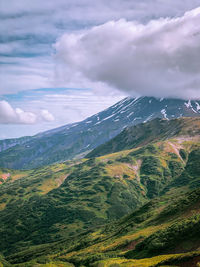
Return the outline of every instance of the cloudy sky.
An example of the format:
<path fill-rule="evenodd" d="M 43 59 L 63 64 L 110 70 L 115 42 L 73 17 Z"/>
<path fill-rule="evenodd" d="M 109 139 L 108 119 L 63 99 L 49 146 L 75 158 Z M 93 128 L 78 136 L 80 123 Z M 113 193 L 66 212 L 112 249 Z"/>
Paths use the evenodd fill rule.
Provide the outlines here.
<path fill-rule="evenodd" d="M 127 95 L 137 96 L 142 95 L 161 97 L 200 98 L 200 4 L 199 0 L 117 0 L 113 1 L 99 0 L 50 0 L 46 1 L 34 0 L 0 0 L 0 7 L 0 139 L 29 135 L 65 124 L 81 120 L 111 105 Z"/>

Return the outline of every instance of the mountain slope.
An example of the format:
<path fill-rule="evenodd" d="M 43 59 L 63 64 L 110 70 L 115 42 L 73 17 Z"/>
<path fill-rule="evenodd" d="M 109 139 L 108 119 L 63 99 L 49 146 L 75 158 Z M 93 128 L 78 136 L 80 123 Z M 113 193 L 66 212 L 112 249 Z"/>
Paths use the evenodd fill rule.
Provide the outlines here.
<path fill-rule="evenodd" d="M 109 140 L 121 132 L 126 127 L 150 120 L 158 117 L 168 119 L 180 117 L 196 117 L 200 115 L 200 101 L 187 101 L 176 99 L 158 99 L 150 97 L 141 97 L 136 99 L 130 98 L 126 98 L 107 109 L 81 122 L 68 125 L 42 133 L 32 137 L 17 139 L 6 140 L 0 141 L 0 166 L 3 167 L 21 169 L 28 169 L 66 160 L 79 156 L 80 157 L 84 155 L 93 149 Z"/>
<path fill-rule="evenodd" d="M 190 132 L 188 128 L 188 119 L 183 118 L 176 120 L 183 122 L 176 137 L 159 141 L 149 142 L 145 146 L 122 151 L 94 159 L 83 159 L 78 162 L 72 162 L 48 166 L 35 170 L 29 171 L 26 176 L 19 179 L 15 179 L 1 185 L 0 192 L 1 209 L 0 214 L 0 233 L 1 237 L 0 252 L 7 256 L 21 251 L 29 247 L 61 241 L 67 238 L 75 236 L 83 232 L 119 218 L 131 212 L 151 199 L 174 190 L 177 192 L 184 191 L 200 186 L 199 179 L 200 137 L 193 134 L 200 130 L 200 118 L 190 119 Z M 169 124 L 174 125 L 174 120 L 168 122 L 168 129 L 174 129 Z M 155 120 L 148 123 L 154 125 Z"/>
<path fill-rule="evenodd" d="M 138 267 L 147 266 L 165 266 L 164 261 L 171 266 L 170 261 L 174 263 L 173 266 L 185 256 L 187 261 L 200 255 L 200 251 L 191 254 L 187 252 L 194 251 L 200 247 L 200 243 L 198 237 L 199 233 L 200 211 L 199 207 L 200 199 L 200 189 L 195 190 L 182 193 L 178 196 L 173 193 L 157 198 L 149 202 L 131 214 L 117 221 L 99 229 L 96 232 L 88 234 L 81 239 L 79 244 L 69 249 L 64 250 L 59 258 L 63 259 L 78 265 L 80 262 L 86 264 L 86 266 L 94 266 L 90 263 L 101 260 L 101 265 L 95 264 L 95 266 L 111 266 L 115 263 L 128 263 L 121 266 L 134 266 Z M 81 246 L 81 240 L 85 240 L 85 244 Z M 155 265 L 162 262 L 163 264 Z M 190 266 L 189 264 L 183 266 Z M 159 257 L 154 257 L 159 255 Z"/>
<path fill-rule="evenodd" d="M 177 136 L 181 137 L 182 136 L 186 138 L 189 137 L 196 136 L 199 137 L 200 133 L 199 125 L 200 127 L 200 122 L 199 118 L 181 118 L 179 119 L 173 119 L 169 121 L 165 119 L 155 119 L 149 122 L 130 127 L 125 129 L 118 135 L 114 138 L 90 152 L 86 157 L 94 157 L 116 152 L 121 150 L 130 149 L 136 147 L 145 145 L 150 142 L 169 139 Z"/>
<path fill-rule="evenodd" d="M 200 189 L 180 191 L 177 197 L 177 191 L 173 192 L 150 201 L 140 208 L 131 213 L 127 216 L 123 217 L 116 221 L 89 231 L 70 239 L 64 239 L 61 241 L 38 246 L 30 247 L 6 257 L 7 261 L 15 266 L 37 266 L 41 263 L 52 264 L 68 263 L 72 263 L 71 267 L 78 266 L 108 267 L 115 266 L 155 267 L 162 266 L 178 266 L 187 267 L 191 266 L 198 267 L 197 263 L 200 262 L 200 247 L 199 234 L 200 212 L 199 206 L 200 202 Z"/>
<path fill-rule="evenodd" d="M 32 137 L 27 136 L 25 137 L 18 138 L 12 139 L 8 139 L 0 140 L 0 152 L 4 151 L 4 150 L 8 149 L 17 145 L 21 145 L 25 143 L 31 139 Z"/>

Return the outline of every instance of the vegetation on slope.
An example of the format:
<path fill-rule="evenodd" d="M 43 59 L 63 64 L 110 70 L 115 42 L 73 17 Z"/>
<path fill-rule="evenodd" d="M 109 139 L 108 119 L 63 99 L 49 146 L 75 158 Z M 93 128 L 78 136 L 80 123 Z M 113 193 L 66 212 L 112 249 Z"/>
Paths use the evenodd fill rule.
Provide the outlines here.
<path fill-rule="evenodd" d="M 160 119 L 155 119 L 146 123 L 141 124 L 124 129 L 121 133 L 111 140 L 100 146 L 91 151 L 86 157 L 95 157 L 104 155 L 127 149 L 130 149 L 148 144 L 148 143 L 153 142 L 160 140 L 164 140 L 169 139 L 173 137 L 180 136 L 200 136 L 200 118 L 182 118 L 170 120 Z"/>
<path fill-rule="evenodd" d="M 36 170 L 31 173 L 26 177 L 6 184 L 2 184 L 1 189 L 1 202 L 6 201 L 6 205 L 1 212 L 0 232 L 2 237 L 1 250 L 7 256 L 18 251 L 45 243 L 61 241 L 70 236 L 74 236 L 94 227 L 99 226 L 111 220 L 120 218 L 140 206 L 148 200 L 167 192 L 173 188 L 179 188 L 180 184 L 177 184 L 177 180 L 184 180 L 186 176 L 190 175 L 190 179 L 186 182 L 191 189 L 198 179 L 197 175 L 192 173 L 193 168 L 191 164 L 198 165 L 199 161 L 198 152 L 198 143 L 195 143 L 195 150 L 192 150 L 194 145 L 184 141 L 184 145 L 187 150 L 187 160 L 185 160 L 178 154 L 177 150 L 173 151 L 175 145 L 177 141 L 173 140 L 148 145 L 141 148 L 125 151 L 95 159 L 90 159 L 78 164 L 60 164 Z M 147 214 L 137 218 L 139 223 Z M 54 183 L 61 178 L 61 185 Z M 176 203 L 176 210 L 179 207 Z"/>
<path fill-rule="evenodd" d="M 171 139 L 167 139 L 149 142 L 144 146 L 121 151 L 99 157 L 53 165 L 28 171 L 15 171 L 2 169 L 0 173 L 4 179 L 0 186 L 0 218 L 0 234 L 1 238 L 0 251 L 9 263 L 21 266 L 36 266 L 33 264 L 51 264 L 70 263 L 76 266 L 96 264 L 100 266 L 106 266 L 120 262 L 126 264 L 138 260 L 137 264 L 147 264 L 146 260 L 142 263 L 141 258 L 156 256 L 153 260 L 156 265 L 165 260 L 170 261 L 175 253 L 186 253 L 196 250 L 200 246 L 199 240 L 195 237 L 199 236 L 199 211 L 200 195 L 199 186 L 200 171 L 199 167 L 200 143 L 196 134 L 199 130 L 198 119 L 193 120 L 193 130 L 189 125 L 187 119 L 182 119 L 186 128 L 180 128 L 179 133 Z M 157 258 L 161 253 L 163 257 Z M 148 135 L 146 140 L 150 140 Z M 171 258 L 167 255 L 171 253 Z"/>
<path fill-rule="evenodd" d="M 22 266 L 22 262 L 29 262 L 30 266 L 34 266 L 34 263 L 44 263 L 60 261 L 74 264 L 76 266 L 111 266 L 115 263 L 119 264 L 123 263 L 126 266 L 132 266 L 127 264 L 134 264 L 133 266 L 163 266 L 158 263 L 167 262 L 171 266 L 171 261 L 175 265 L 182 261 L 195 258 L 200 255 L 198 249 L 200 245 L 199 236 L 199 221 L 200 211 L 199 207 L 200 201 L 200 189 L 181 193 L 178 198 L 175 192 L 171 193 L 150 201 L 139 209 L 129 215 L 107 225 L 92 231 L 87 232 L 70 239 L 63 240 L 59 242 L 51 244 L 36 246 L 9 256 L 7 259 L 10 263 Z M 179 206 L 178 212 L 174 213 L 173 207 Z"/>

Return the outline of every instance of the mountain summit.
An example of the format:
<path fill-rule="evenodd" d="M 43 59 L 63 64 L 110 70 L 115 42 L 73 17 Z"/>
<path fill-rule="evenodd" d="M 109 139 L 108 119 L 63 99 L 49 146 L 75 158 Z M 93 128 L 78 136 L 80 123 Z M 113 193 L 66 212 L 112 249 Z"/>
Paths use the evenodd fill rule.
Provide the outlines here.
<path fill-rule="evenodd" d="M 186 101 L 178 99 L 160 99 L 152 97 L 143 97 L 135 98 L 127 97 L 109 108 L 80 122 L 67 125 L 30 137 L 4 140 L 0 141 L 0 166 L 3 167 L 21 169 L 19 168 L 27 169 L 37 167 L 44 165 L 84 156 L 85 154 L 119 134 L 124 128 L 141 123 L 144 123 L 155 118 L 160 118 L 169 119 L 183 117 L 195 117 L 200 116 L 200 101 Z"/>

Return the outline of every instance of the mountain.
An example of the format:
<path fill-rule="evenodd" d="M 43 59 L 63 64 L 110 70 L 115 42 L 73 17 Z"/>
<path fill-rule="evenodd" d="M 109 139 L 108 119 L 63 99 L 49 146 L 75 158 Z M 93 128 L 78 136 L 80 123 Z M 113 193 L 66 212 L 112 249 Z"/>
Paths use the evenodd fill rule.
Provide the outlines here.
<path fill-rule="evenodd" d="M 8 149 L 17 145 L 21 145 L 25 143 L 31 139 L 31 137 L 27 136 L 25 137 L 10 139 L 8 139 L 0 140 L 0 152 L 4 151 L 4 150 Z"/>
<path fill-rule="evenodd" d="M 140 135 L 135 141 L 135 145 L 131 145 L 131 149 L 124 148 L 117 152 L 94 158 L 70 161 L 25 171 L 2 169 L 0 175 L 4 177 L 10 175 L 0 186 L 0 253 L 4 255 L 6 261 L 17 266 L 35 266 L 53 261 L 56 267 L 68 262 L 76 266 L 95 266 L 109 266 L 115 263 L 136 263 L 140 266 L 152 266 L 147 264 L 147 259 L 142 265 L 141 258 L 161 256 L 152 260 L 157 264 L 162 261 L 175 260 L 176 253 L 186 253 L 183 258 L 199 257 L 199 254 L 192 253 L 199 247 L 199 216 L 194 214 L 199 214 L 200 188 L 200 118 L 182 118 L 174 120 L 155 119 L 146 123 L 148 129 L 160 128 L 156 140 L 154 131 L 147 131 L 142 140 L 144 145 L 140 146 Z M 135 136 L 135 128 L 139 134 L 143 132 L 144 123 L 130 128 L 129 137 Z"/>
<path fill-rule="evenodd" d="M 20 169 L 29 169 L 70 159 L 84 156 L 90 151 L 109 140 L 121 132 L 125 127 L 149 121 L 155 118 L 163 118 L 167 119 L 183 117 L 198 117 L 200 114 L 200 101 L 187 101 L 176 99 L 158 99 L 151 97 L 129 98 L 124 99 L 107 109 L 95 115 L 90 117 L 83 121 L 64 126 L 30 137 L 18 139 L 4 140 L 0 141 L 0 166 L 2 167 Z"/>
<path fill-rule="evenodd" d="M 162 141 L 171 138 L 179 136 L 179 138 L 182 136 L 187 139 L 188 137 L 199 136 L 200 134 L 199 122 L 199 118 L 184 118 L 167 120 L 158 118 L 148 122 L 134 126 L 128 127 L 122 131 L 119 135 L 102 145 L 101 145 L 89 153 L 86 157 L 88 158 L 100 156 L 107 154 L 113 153 L 122 150 L 131 149 L 135 147 L 147 145 L 149 142 Z"/>

